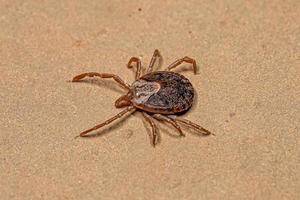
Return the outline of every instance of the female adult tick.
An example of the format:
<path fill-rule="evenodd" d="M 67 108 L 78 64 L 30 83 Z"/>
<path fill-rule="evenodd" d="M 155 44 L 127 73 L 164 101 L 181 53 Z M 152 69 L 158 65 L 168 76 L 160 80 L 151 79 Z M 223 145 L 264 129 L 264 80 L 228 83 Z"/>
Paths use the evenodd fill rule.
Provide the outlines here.
<path fill-rule="evenodd" d="M 165 71 L 153 71 L 154 64 L 158 61 L 162 60 L 162 56 L 158 50 L 155 50 L 146 74 L 140 76 L 141 72 L 141 60 L 136 57 L 132 57 L 129 61 L 127 66 L 131 68 L 133 63 L 136 63 L 137 71 L 136 70 L 135 80 L 132 85 L 127 84 L 118 76 L 113 74 L 92 72 L 80 74 L 73 78 L 72 82 L 77 82 L 86 77 L 90 77 L 111 78 L 117 82 L 121 87 L 127 90 L 127 94 L 123 95 L 115 101 L 115 108 L 122 108 L 126 107 L 125 109 L 116 115 L 102 123 L 80 133 L 79 137 L 85 137 L 90 132 L 107 125 L 129 112 L 140 111 L 147 122 L 151 125 L 152 131 L 151 139 L 154 147 L 158 141 L 158 129 L 155 123 L 154 119 L 171 124 L 177 130 L 181 136 L 185 136 L 179 125 L 181 123 L 193 128 L 205 135 L 211 134 L 209 131 L 198 125 L 188 120 L 177 117 L 176 115 L 185 112 L 192 106 L 194 94 L 194 90 L 192 85 L 189 80 L 182 75 L 169 71 L 184 62 L 192 64 L 195 75 L 197 71 L 196 61 L 192 58 L 186 57 L 177 60 L 167 67 Z"/>

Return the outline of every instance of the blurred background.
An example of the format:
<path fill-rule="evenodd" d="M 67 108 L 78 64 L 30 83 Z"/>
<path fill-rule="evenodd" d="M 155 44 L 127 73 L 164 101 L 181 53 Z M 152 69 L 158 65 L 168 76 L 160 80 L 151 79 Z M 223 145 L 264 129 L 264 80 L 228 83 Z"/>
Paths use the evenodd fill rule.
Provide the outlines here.
<path fill-rule="evenodd" d="M 2 0 L 0 4 L 0 128 L 0 199 L 300 199 L 300 159 L 299 128 L 300 124 L 299 65 L 300 6 L 298 0 L 278 1 L 232 1 L 184 1 L 178 0 L 154 1 L 83 1 L 75 0 L 53 1 L 28 1 Z M 197 60 L 200 73 L 196 76 L 189 70 L 177 70 L 190 80 L 196 91 L 197 97 L 192 109 L 182 116 L 205 127 L 217 136 L 204 137 L 189 129 L 184 129 L 186 138 L 177 138 L 173 128 L 159 123 L 161 141 L 154 149 L 150 144 L 149 134 L 151 130 L 138 112 L 98 132 L 98 137 L 73 139 L 80 132 L 101 122 L 119 112 L 114 106 L 114 101 L 124 93 L 113 81 L 92 79 L 85 83 L 69 83 L 72 77 L 83 72 L 95 71 L 117 74 L 130 84 L 134 79 L 134 70 L 127 69 L 126 64 L 132 56 L 140 57 L 144 68 L 148 66 L 154 50 L 159 49 L 164 59 L 162 70 L 176 59 L 188 56 Z M 183 69 L 190 69 L 190 64 L 184 64 Z"/>

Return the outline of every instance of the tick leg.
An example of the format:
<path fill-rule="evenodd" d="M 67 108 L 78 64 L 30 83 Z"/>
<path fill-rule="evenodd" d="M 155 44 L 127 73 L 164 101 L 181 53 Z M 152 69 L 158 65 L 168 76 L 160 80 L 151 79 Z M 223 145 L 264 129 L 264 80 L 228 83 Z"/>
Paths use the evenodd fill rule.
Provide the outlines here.
<path fill-rule="evenodd" d="M 159 50 L 156 49 L 154 52 L 148 68 L 147 73 L 149 73 L 153 71 L 153 67 L 156 61 L 158 60 L 159 64 L 159 68 L 162 62 L 162 57 L 159 51 Z"/>
<path fill-rule="evenodd" d="M 82 79 L 88 76 L 88 77 L 92 77 L 96 76 L 102 78 L 112 78 L 124 88 L 130 90 L 130 85 L 126 84 L 119 76 L 112 74 L 105 73 L 89 72 L 90 73 L 85 73 L 75 76 L 72 80 L 72 82 L 78 82 Z"/>
<path fill-rule="evenodd" d="M 86 137 L 86 134 L 90 132 L 98 129 L 109 124 L 115 120 L 122 117 L 124 115 L 130 111 L 135 111 L 135 108 L 132 106 L 130 106 L 128 107 L 116 115 L 102 123 L 93 127 L 94 128 L 89 129 L 85 131 L 81 132 L 79 136 L 82 137 Z"/>
<path fill-rule="evenodd" d="M 177 60 L 170 65 L 168 66 L 167 70 L 169 71 L 174 68 L 178 66 L 179 65 L 184 62 L 191 63 L 193 66 L 194 74 L 198 73 L 197 72 L 197 68 L 196 61 L 193 59 L 186 56 L 185 57 Z"/>
<path fill-rule="evenodd" d="M 177 118 L 176 116 L 170 116 L 170 118 L 171 118 L 178 122 L 186 124 L 186 125 L 191 127 L 195 129 L 201 133 L 205 135 L 208 135 L 213 134 L 211 132 L 205 129 L 199 125 L 192 122 L 188 120 L 184 119 Z"/>
<path fill-rule="evenodd" d="M 152 130 L 152 145 L 155 146 L 157 144 L 158 140 L 158 130 L 156 124 L 154 122 L 153 118 L 145 112 L 142 112 L 143 116 L 148 122 L 151 126 Z"/>
<path fill-rule="evenodd" d="M 185 135 L 182 131 L 180 127 L 174 119 L 173 121 L 173 119 L 163 115 L 159 114 L 154 114 L 153 117 L 158 120 L 167 122 L 168 123 L 169 123 L 175 128 L 179 131 L 180 135 L 181 136 L 185 136 Z"/>
<path fill-rule="evenodd" d="M 128 68 L 132 68 L 132 63 L 134 63 L 135 61 L 137 68 L 135 79 L 138 79 L 140 77 L 141 69 L 141 61 L 140 59 L 136 57 L 132 57 L 129 61 L 127 65 Z"/>

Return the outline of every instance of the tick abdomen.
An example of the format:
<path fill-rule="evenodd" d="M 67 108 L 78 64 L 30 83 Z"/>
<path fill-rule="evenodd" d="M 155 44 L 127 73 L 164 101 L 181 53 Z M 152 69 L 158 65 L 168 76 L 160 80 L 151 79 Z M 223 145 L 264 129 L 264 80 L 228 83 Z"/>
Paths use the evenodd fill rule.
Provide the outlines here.
<path fill-rule="evenodd" d="M 143 76 L 133 83 L 132 88 L 134 93 L 134 97 L 131 102 L 138 108 L 146 111 L 151 113 L 172 114 L 183 112 L 187 110 L 192 106 L 194 94 L 194 90 L 192 85 L 187 78 L 177 73 L 165 71 L 159 71 L 150 73 Z"/>

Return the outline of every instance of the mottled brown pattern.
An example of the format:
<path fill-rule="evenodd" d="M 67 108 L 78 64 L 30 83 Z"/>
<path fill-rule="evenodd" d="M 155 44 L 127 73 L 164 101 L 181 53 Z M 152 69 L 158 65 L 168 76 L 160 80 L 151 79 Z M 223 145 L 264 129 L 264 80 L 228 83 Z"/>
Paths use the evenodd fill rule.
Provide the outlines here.
<path fill-rule="evenodd" d="M 194 94 L 194 90 L 192 85 L 187 78 L 184 77 L 184 76 L 174 72 L 162 71 L 158 71 L 156 72 L 150 73 L 143 76 L 139 78 L 148 82 L 155 82 L 160 84 L 160 90 L 149 97 L 147 101 L 141 104 L 136 104 L 137 107 L 151 113 L 172 114 L 183 112 L 189 109 L 192 105 Z M 137 99 L 133 99 L 134 102 L 138 102 L 138 96 Z M 147 90 L 146 86 L 144 90 Z"/>

